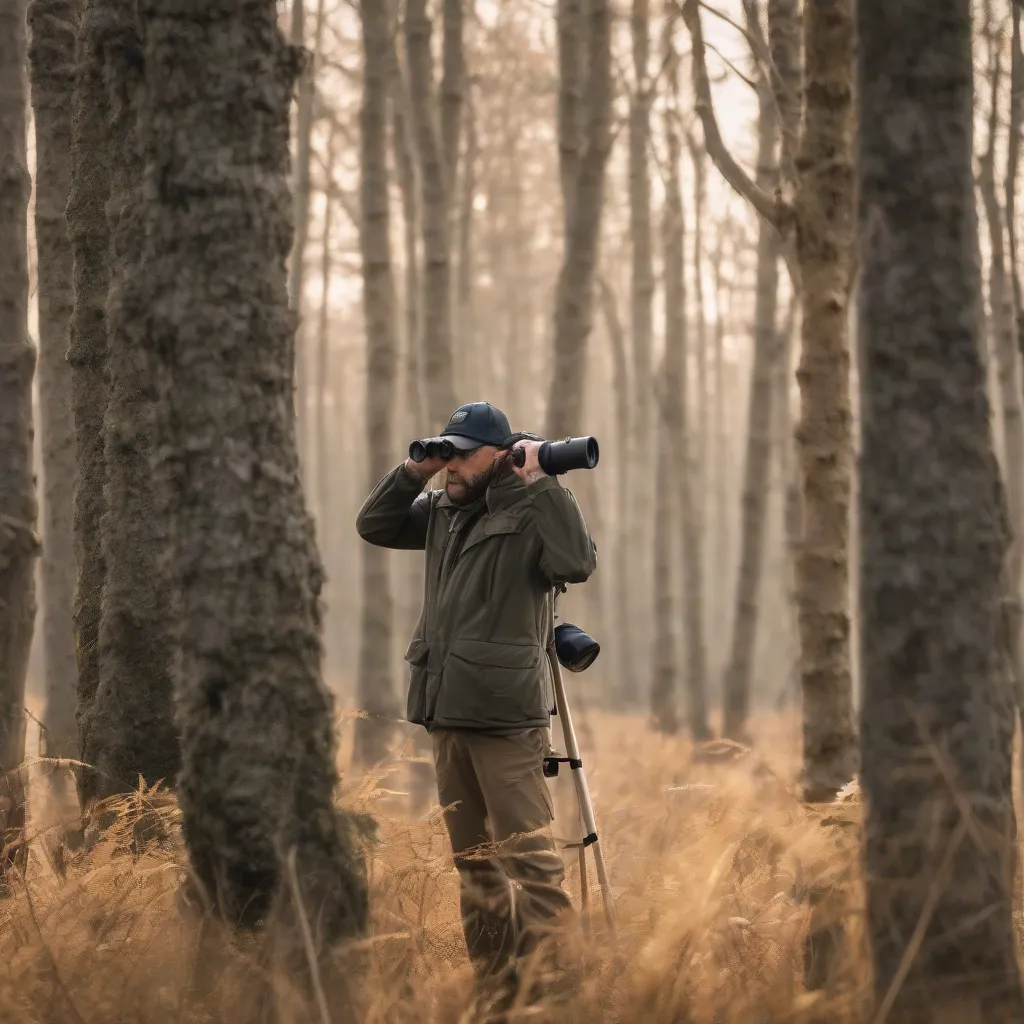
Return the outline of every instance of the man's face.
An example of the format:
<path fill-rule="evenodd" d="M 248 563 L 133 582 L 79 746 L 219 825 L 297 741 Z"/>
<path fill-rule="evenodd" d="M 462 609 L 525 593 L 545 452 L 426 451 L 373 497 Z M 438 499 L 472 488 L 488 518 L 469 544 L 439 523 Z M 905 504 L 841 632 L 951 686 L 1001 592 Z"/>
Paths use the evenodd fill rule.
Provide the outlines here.
<path fill-rule="evenodd" d="M 472 503 L 483 496 L 490 482 L 495 459 L 501 450 L 493 446 L 483 446 L 473 451 L 455 455 L 446 463 L 446 477 L 445 490 L 449 499 L 456 505 L 466 505 Z"/>

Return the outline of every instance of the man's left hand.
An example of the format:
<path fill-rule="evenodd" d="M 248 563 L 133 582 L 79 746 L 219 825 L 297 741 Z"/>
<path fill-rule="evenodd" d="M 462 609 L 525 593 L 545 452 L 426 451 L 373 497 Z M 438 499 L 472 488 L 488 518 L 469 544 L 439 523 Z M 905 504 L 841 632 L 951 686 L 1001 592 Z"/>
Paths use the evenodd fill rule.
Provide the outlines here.
<path fill-rule="evenodd" d="M 512 463 L 512 471 L 528 486 L 546 475 L 539 462 L 539 451 L 543 442 L 523 440 L 513 446 L 513 451 L 521 447 L 526 452 L 524 466 L 519 467 Z"/>

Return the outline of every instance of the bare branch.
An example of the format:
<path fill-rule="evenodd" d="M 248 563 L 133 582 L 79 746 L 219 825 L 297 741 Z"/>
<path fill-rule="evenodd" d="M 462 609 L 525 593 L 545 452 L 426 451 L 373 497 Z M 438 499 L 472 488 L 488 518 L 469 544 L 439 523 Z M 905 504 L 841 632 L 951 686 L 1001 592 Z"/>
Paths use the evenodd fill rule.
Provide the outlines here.
<path fill-rule="evenodd" d="M 760 216 L 776 227 L 780 222 L 780 211 L 774 198 L 759 187 L 733 157 L 724 144 L 715 115 L 706 65 L 705 45 L 700 21 L 699 0 L 684 0 L 681 13 L 690 33 L 692 42 L 692 58 L 691 62 L 695 110 L 701 121 L 708 155 L 718 170 L 734 190 L 751 204 Z"/>

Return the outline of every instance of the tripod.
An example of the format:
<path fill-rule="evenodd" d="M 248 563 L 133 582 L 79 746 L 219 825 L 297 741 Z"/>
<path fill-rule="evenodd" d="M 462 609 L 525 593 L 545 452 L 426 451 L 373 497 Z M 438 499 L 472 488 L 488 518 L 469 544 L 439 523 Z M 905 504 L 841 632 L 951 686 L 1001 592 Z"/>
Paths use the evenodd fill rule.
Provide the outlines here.
<path fill-rule="evenodd" d="M 551 756 L 544 759 L 544 774 L 548 777 L 557 776 L 560 763 L 567 763 L 572 773 L 584 835 L 580 843 L 568 844 L 577 846 L 581 879 L 581 901 L 585 919 L 588 902 L 586 848 L 591 846 L 602 897 L 605 916 L 610 931 L 614 937 L 616 933 L 615 917 L 608 878 L 602 849 L 599 842 L 594 812 L 563 683 L 558 657 L 553 643 L 547 650 L 552 673 L 555 701 L 554 714 L 560 719 L 565 746 L 566 756 L 560 757 Z"/>

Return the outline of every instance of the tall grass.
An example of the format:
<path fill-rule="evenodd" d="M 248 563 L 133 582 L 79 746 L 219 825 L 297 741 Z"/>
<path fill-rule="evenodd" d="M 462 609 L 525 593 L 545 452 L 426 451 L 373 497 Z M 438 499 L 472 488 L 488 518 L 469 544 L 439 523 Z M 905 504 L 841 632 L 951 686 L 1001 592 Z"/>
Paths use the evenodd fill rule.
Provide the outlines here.
<path fill-rule="evenodd" d="M 686 741 L 655 736 L 639 720 L 593 716 L 593 750 L 584 752 L 617 913 L 617 941 L 606 933 L 592 867 L 589 873 L 589 935 L 576 922 L 560 944 L 578 955 L 583 969 L 569 1001 L 516 1008 L 511 1020 L 659 1024 L 853 1020 L 866 980 L 859 930 L 856 843 L 856 799 L 826 809 L 802 806 L 793 789 L 795 723 L 769 718 L 758 723 L 758 749 L 772 752 L 768 760 L 721 744 L 695 754 Z M 324 1015 L 314 1002 L 304 1003 L 288 976 L 273 971 L 251 942 L 198 935 L 194 916 L 179 893 L 185 863 L 174 800 L 158 791 L 126 797 L 118 803 L 116 824 L 86 852 L 55 860 L 53 828 L 35 832 L 25 879 L 0 907 L 0 1020 L 3 1024 L 143 1022 L 248 1023 L 254 988 L 273 989 L 278 1021 L 319 1022 Z M 378 818 L 378 834 L 367 850 L 372 887 L 373 933 L 363 947 L 364 968 L 359 981 L 364 1021 L 433 1024 L 479 1021 L 458 918 L 458 883 L 438 808 L 420 819 L 405 814 L 394 776 L 379 774 L 346 780 L 343 801 Z M 804 991 L 804 952 L 812 891 L 831 893 L 828 905 L 845 920 L 847 944 L 839 973 L 823 993 Z M 580 879 L 575 850 L 566 850 L 567 886 L 579 906 Z M 140 815 L 157 814 L 164 834 L 151 842 L 137 834 Z"/>

